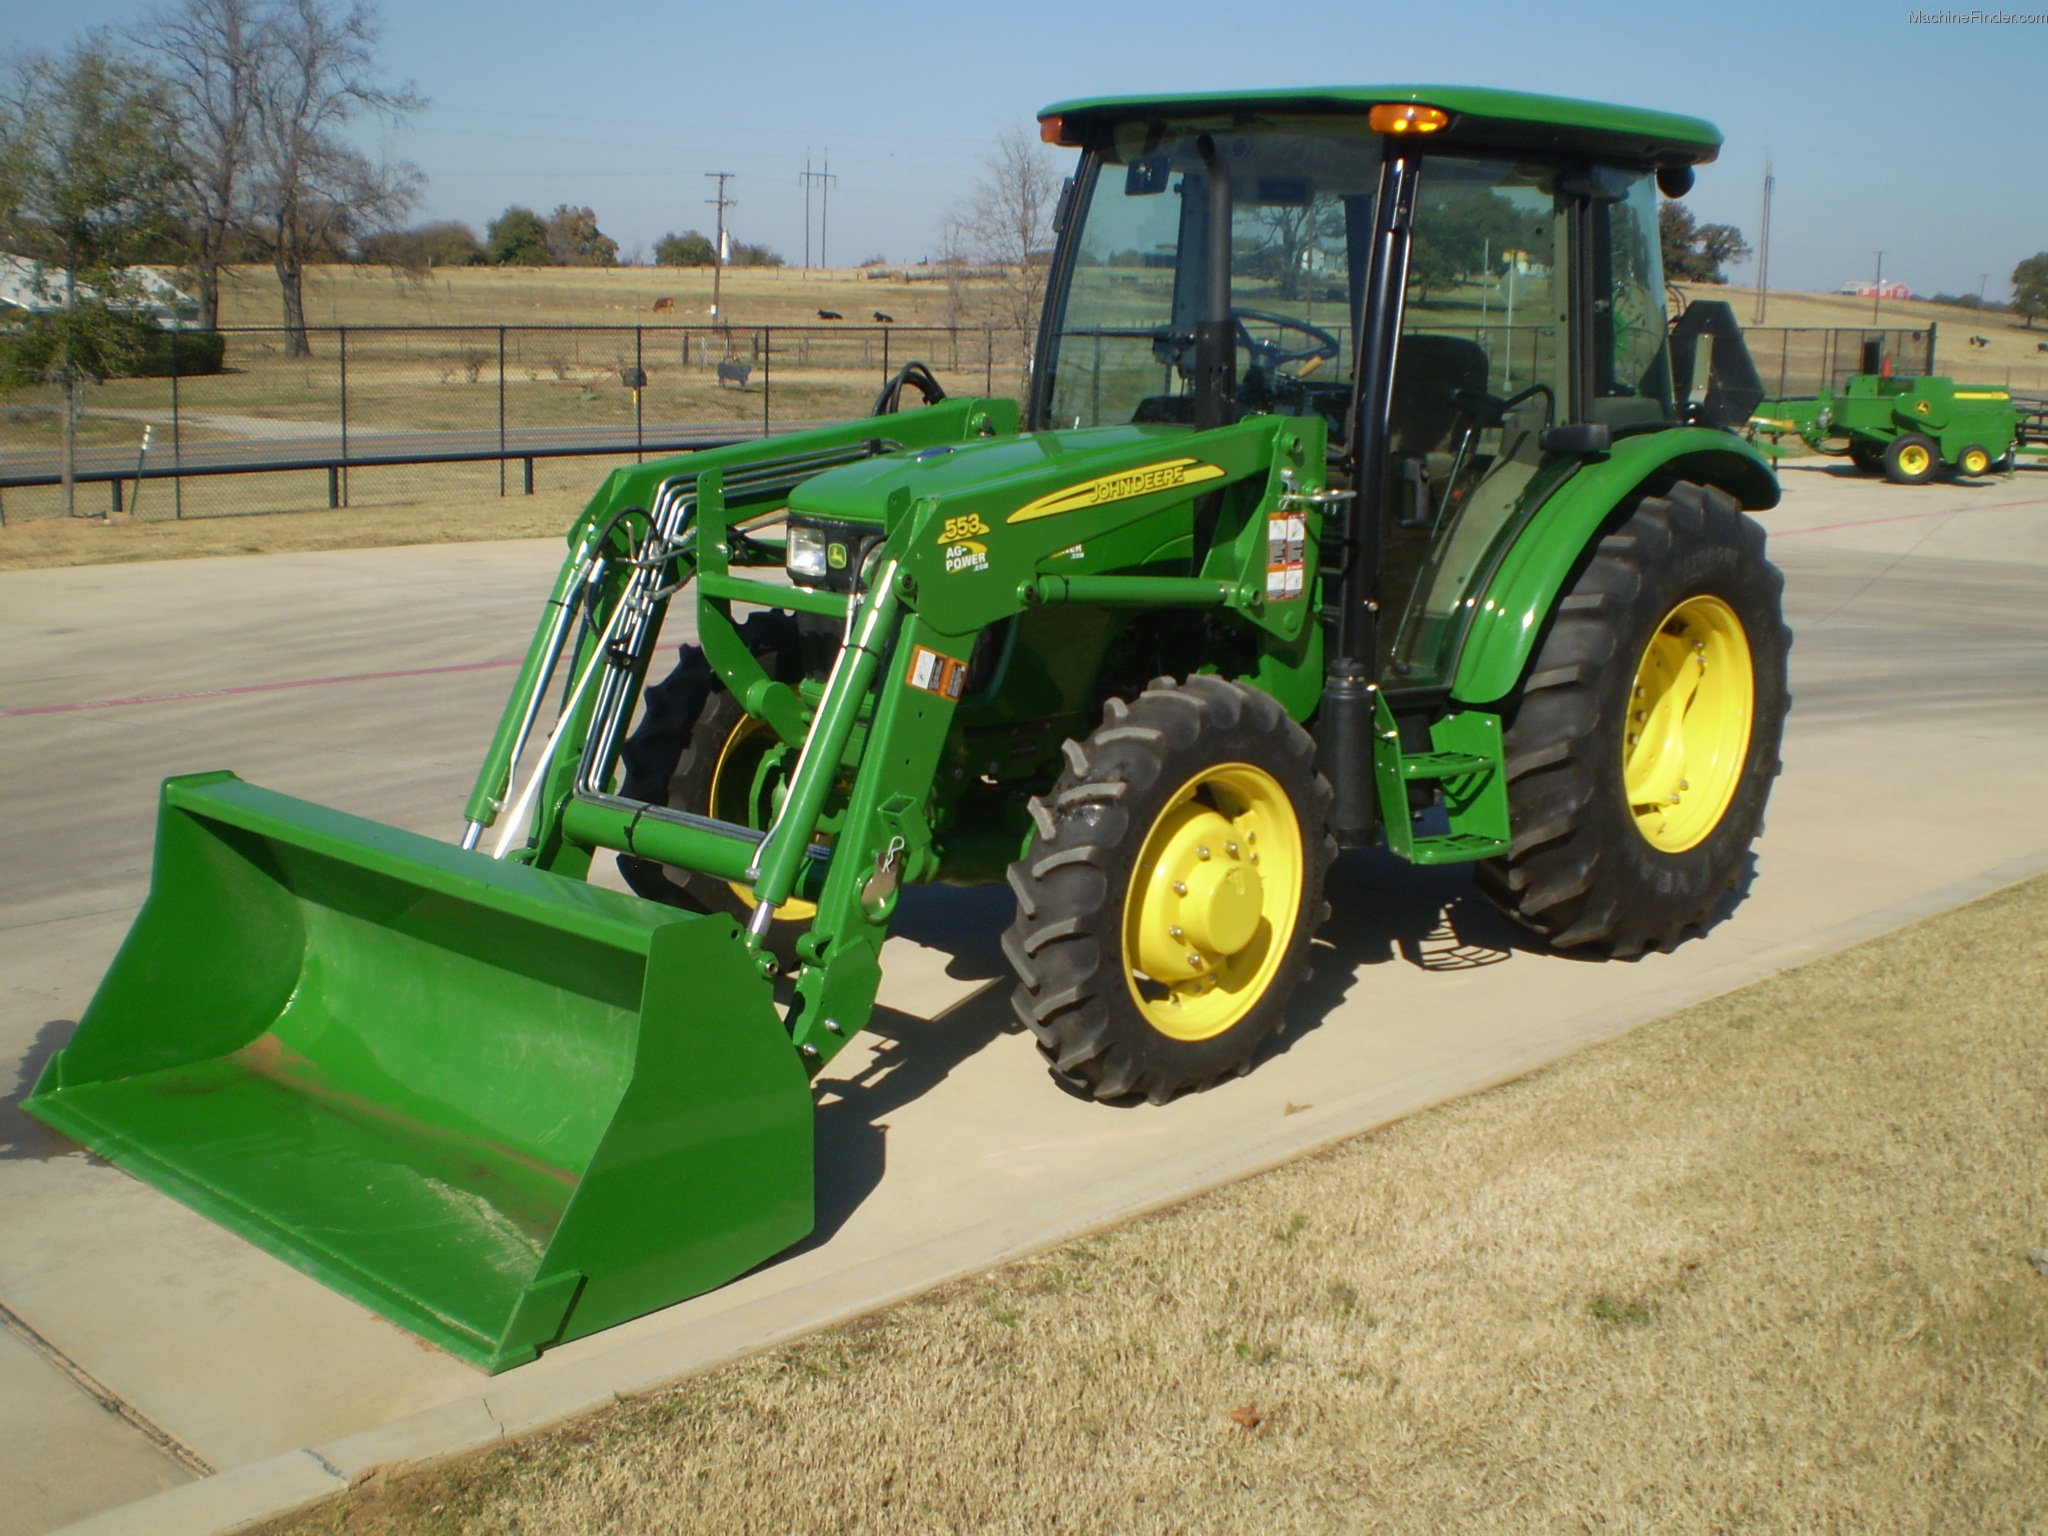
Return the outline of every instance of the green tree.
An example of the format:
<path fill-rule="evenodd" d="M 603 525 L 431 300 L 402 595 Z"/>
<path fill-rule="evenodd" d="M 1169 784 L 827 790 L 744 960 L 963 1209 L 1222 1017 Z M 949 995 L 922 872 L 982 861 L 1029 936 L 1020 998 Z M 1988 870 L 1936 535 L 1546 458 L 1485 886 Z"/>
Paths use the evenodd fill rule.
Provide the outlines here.
<path fill-rule="evenodd" d="M 143 68 L 118 57 L 104 38 L 90 37 L 61 59 L 32 58 L 18 64 L 0 107 L 0 246 L 32 262 L 55 306 L 7 333 L 0 347 L 0 384 L 51 383 L 63 390 L 62 481 L 66 513 L 75 512 L 76 423 L 83 386 L 132 366 L 141 339 L 134 313 L 141 295 L 125 269 L 160 248 L 178 225 L 179 193 L 187 171 L 178 154 L 178 128 L 162 81 Z"/>
<path fill-rule="evenodd" d="M 761 267 L 778 268 L 785 266 L 785 259 L 764 244 L 749 244 L 735 241 L 732 245 L 729 265 L 739 267 Z"/>
<path fill-rule="evenodd" d="M 552 264 L 547 245 L 547 225 L 532 209 L 514 204 L 488 226 L 486 236 L 490 262 L 503 266 L 547 266 Z"/>
<path fill-rule="evenodd" d="M 690 230 L 681 235 L 668 233 L 655 243 L 654 254 L 657 266 L 702 267 L 714 265 L 716 257 L 711 240 L 696 230 Z"/>
<path fill-rule="evenodd" d="M 618 244 L 599 230 L 592 208 L 558 205 L 545 226 L 545 246 L 551 261 L 557 266 L 612 267 L 618 264 Z"/>
<path fill-rule="evenodd" d="M 1664 275 L 1667 281 L 1687 281 L 1718 284 L 1729 282 L 1723 267 L 1742 261 L 1751 255 L 1751 248 L 1736 226 L 1721 224 L 1698 224 L 1690 211 L 1677 201 L 1665 200 L 1659 207 L 1659 230 Z"/>
<path fill-rule="evenodd" d="M 405 230 L 379 232 L 363 239 L 358 249 L 359 258 L 366 263 L 381 264 L 418 279 L 434 267 L 481 265 L 489 263 L 487 253 L 471 227 L 459 221 L 433 221 Z"/>
<path fill-rule="evenodd" d="M 2041 252 L 2023 260 L 2014 268 L 2011 277 L 2013 292 L 2010 310 L 2023 316 L 2029 330 L 2036 318 L 2048 318 L 2048 252 Z"/>

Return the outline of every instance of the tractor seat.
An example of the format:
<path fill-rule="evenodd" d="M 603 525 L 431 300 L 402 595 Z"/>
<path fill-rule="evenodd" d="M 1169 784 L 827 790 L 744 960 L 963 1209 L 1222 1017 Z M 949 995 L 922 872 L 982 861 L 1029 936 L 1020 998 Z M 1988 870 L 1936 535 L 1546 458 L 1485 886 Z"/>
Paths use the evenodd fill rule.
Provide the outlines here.
<path fill-rule="evenodd" d="M 1485 394 L 1490 374 L 1489 356 L 1477 342 L 1461 337 L 1413 332 L 1401 338 L 1389 416 L 1389 449 L 1394 456 L 1424 456 L 1453 449 L 1452 436 L 1461 413 L 1456 397 L 1462 392 Z"/>

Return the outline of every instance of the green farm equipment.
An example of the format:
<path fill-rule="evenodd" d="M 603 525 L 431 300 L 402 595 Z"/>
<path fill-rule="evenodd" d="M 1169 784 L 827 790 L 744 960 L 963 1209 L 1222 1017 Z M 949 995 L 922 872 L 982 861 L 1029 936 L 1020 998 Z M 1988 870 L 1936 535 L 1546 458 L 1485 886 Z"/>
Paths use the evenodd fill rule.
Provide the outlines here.
<path fill-rule="evenodd" d="M 1946 376 L 1895 377 L 1875 370 L 1849 375 L 1840 393 L 1824 387 L 1816 397 L 1766 401 L 1758 407 L 1752 428 L 1771 438 L 1793 434 L 1816 451 L 1849 458 L 1857 468 L 1899 484 L 1914 485 L 1932 480 L 1944 467 L 1969 478 L 2011 468 L 2020 445 L 2020 417 L 2010 391 L 2002 386 L 1961 384 Z"/>
<path fill-rule="evenodd" d="M 1711 124 L 1655 112 L 1481 89 L 1390 87 L 1083 101 L 1047 109 L 1044 137 L 1081 153 L 1064 198 L 1028 401 L 952 397 L 918 364 L 891 379 L 870 418 L 615 471 L 569 533 L 569 551 L 475 786 L 460 847 L 374 825 L 209 772 L 165 782 L 152 893 L 82 1022 L 28 1101 L 42 1119 L 424 1336 L 492 1369 L 720 1284 L 804 1237 L 813 1222 L 812 1080 L 869 1018 L 903 886 L 1009 882 L 1016 1011 L 1062 1083 L 1103 1100 L 1165 1100 L 1246 1071 L 1285 1025 L 1338 847 L 1380 844 L 1415 864 L 1475 863 L 1478 890 L 1554 946 L 1627 957 L 1707 926 L 1738 891 L 1779 759 L 1789 638 L 1755 510 L 1778 500 L 1769 462 L 1739 435 L 1759 397 L 1731 317 L 1667 325 L 1656 213 L 1718 149 Z M 665 617 L 679 601 L 695 627 L 672 670 L 655 669 Z M 614 852 L 633 896 L 586 882 L 598 852 Z"/>

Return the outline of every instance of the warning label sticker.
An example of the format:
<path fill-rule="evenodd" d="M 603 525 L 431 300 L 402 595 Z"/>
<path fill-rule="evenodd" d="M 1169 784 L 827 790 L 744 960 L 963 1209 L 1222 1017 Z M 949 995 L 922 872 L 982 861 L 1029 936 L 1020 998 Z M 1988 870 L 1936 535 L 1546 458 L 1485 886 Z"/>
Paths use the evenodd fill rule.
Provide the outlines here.
<path fill-rule="evenodd" d="M 967 664 L 920 646 L 914 646 L 912 652 L 907 680 L 910 686 L 957 701 L 961 697 L 967 670 Z"/>
<path fill-rule="evenodd" d="M 1267 569 L 1267 595 L 1269 600 L 1282 601 L 1301 597 L 1304 593 L 1306 554 L 1306 522 L 1300 515 L 1279 514 L 1269 517 L 1269 559 Z"/>

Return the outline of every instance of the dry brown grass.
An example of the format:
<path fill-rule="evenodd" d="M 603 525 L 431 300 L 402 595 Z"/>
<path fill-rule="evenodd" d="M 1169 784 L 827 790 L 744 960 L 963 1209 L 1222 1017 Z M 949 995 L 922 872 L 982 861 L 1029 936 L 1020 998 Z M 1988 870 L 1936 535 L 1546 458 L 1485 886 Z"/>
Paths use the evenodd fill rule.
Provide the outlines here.
<path fill-rule="evenodd" d="M 1649 1025 L 1510 1086 L 1452 1104 L 1178 1209 L 503 1449 L 358 1490 L 276 1533 L 1119 1531 L 2014 1531 L 2048 1529 L 2048 1281 L 2026 1258 L 2048 1235 L 2041 1022 L 2048 995 L 2048 878 Z"/>
<path fill-rule="evenodd" d="M 48 517 L 11 523 L 0 530 L 0 571 L 212 556 L 361 548 L 514 538 L 561 537 L 602 476 L 596 474 L 585 489 L 512 497 L 324 510 L 209 516 L 179 521 Z"/>
<path fill-rule="evenodd" d="M 309 270 L 306 283 L 307 317 L 314 325 L 709 324 L 713 276 L 710 268 L 440 268 L 420 282 L 377 267 L 323 266 Z M 733 268 L 722 276 L 720 319 L 734 325 L 818 324 L 817 309 L 830 308 L 845 314 L 847 324 L 872 325 L 871 313 L 878 308 L 903 325 L 944 325 L 955 320 L 945 282 L 873 278 L 860 269 Z M 277 283 L 267 266 L 234 267 L 223 292 L 223 324 L 271 327 L 280 324 Z M 675 307 L 657 314 L 652 307 L 659 298 L 672 298 Z"/>

